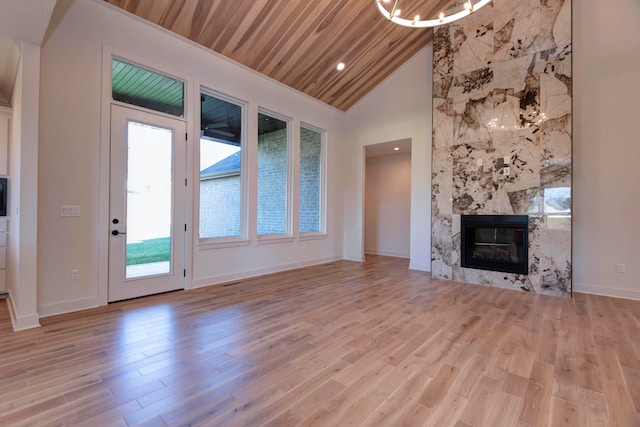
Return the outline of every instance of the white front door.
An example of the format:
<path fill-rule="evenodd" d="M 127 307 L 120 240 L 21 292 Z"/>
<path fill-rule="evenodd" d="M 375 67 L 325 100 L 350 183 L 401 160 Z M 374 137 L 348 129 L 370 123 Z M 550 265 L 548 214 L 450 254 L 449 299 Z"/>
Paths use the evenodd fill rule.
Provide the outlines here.
<path fill-rule="evenodd" d="M 109 296 L 110 302 L 180 289 L 185 287 L 185 181 L 186 125 L 184 121 L 120 106 L 111 105 L 110 199 Z"/>

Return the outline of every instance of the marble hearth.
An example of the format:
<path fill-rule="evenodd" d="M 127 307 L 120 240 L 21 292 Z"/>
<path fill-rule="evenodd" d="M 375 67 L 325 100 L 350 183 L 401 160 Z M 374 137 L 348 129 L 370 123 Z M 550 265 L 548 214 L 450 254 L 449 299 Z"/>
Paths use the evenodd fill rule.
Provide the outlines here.
<path fill-rule="evenodd" d="M 434 35 L 432 210 L 432 277 L 569 297 L 571 291 L 572 81 L 571 0 L 524 1 L 518 0 L 494 0 L 492 4 L 457 22 L 436 28 Z M 528 215 L 528 274 L 507 273 L 462 267 L 460 249 L 461 215 Z"/>

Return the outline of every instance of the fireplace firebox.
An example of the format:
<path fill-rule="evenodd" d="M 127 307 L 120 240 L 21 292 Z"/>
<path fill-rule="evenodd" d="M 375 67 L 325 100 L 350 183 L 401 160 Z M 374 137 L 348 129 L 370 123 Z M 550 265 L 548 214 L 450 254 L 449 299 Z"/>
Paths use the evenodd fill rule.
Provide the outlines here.
<path fill-rule="evenodd" d="M 528 215 L 461 215 L 461 267 L 528 275 Z"/>

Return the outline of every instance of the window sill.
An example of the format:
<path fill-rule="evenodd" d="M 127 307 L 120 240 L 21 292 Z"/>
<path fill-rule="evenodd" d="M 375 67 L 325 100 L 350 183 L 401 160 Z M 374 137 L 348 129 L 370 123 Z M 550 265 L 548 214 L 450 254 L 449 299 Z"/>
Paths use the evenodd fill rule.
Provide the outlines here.
<path fill-rule="evenodd" d="M 268 244 L 272 244 L 292 242 L 294 240 L 293 236 L 287 235 L 265 235 L 261 236 L 258 236 L 257 241 L 257 245 Z"/>
<path fill-rule="evenodd" d="M 249 246 L 252 242 L 249 240 L 235 240 L 231 241 L 227 240 L 228 241 L 210 242 L 202 242 L 197 244 L 198 250 L 207 250 L 225 248 L 238 247 Z"/>
<path fill-rule="evenodd" d="M 302 241 L 311 240 L 326 239 L 328 238 L 328 234 L 324 233 L 303 233 L 298 236 L 298 240 Z"/>

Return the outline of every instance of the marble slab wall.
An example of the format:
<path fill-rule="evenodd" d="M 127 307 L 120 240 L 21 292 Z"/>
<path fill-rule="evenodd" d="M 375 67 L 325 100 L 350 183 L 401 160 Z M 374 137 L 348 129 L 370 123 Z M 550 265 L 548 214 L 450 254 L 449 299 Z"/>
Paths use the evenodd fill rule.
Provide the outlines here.
<path fill-rule="evenodd" d="M 494 0 L 491 4 L 454 23 L 436 28 L 434 32 L 432 211 L 432 277 L 547 294 L 569 296 L 571 292 L 571 219 L 572 157 L 572 79 L 571 0 Z M 529 275 L 523 275 L 462 268 L 460 264 L 460 218 L 461 214 L 524 214 L 529 216 Z"/>

